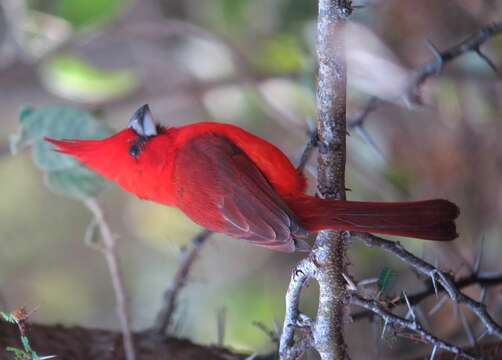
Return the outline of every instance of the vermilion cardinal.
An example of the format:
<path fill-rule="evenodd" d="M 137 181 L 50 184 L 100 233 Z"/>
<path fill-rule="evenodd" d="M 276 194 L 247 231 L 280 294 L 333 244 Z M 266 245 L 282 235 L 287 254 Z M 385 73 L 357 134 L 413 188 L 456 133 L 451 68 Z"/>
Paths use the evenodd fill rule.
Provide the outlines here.
<path fill-rule="evenodd" d="M 202 122 L 177 128 L 155 125 L 148 105 L 139 108 L 129 122 L 128 128 L 108 138 L 100 140 L 62 140 L 46 139 L 61 152 L 70 155 L 107 179 L 115 182 L 125 190 L 141 198 L 178 208 L 196 223 L 210 230 L 246 240 L 254 244 L 289 253 L 306 245 L 303 240 L 309 233 L 327 229 L 387 234 L 434 240 L 452 240 L 457 236 L 454 221 L 459 213 L 457 206 L 449 201 L 440 199 L 412 202 L 397 202 L 393 203 L 326 200 L 305 194 L 306 181 L 282 152 L 272 144 L 233 125 L 209 122 Z"/>

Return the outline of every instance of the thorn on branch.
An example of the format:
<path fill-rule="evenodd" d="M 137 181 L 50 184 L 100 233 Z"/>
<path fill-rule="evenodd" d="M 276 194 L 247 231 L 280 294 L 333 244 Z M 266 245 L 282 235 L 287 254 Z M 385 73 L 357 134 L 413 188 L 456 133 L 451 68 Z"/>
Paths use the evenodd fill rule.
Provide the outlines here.
<path fill-rule="evenodd" d="M 427 262 L 417 257 L 402 247 L 399 243 L 384 239 L 370 234 L 360 233 L 353 233 L 353 237 L 364 242 L 367 246 L 380 248 L 392 254 L 417 271 L 432 278 L 435 291 L 439 291 L 436 285 L 436 281 L 440 283 L 449 296 L 455 303 L 462 304 L 468 308 L 476 315 L 486 328 L 489 334 L 493 334 L 502 340 L 502 326 L 496 323 L 487 310 L 485 304 L 477 301 L 461 292 L 457 286 L 457 284 L 439 270 Z M 475 273 L 473 276 L 477 276 Z"/>
<path fill-rule="evenodd" d="M 428 314 L 430 315 L 428 316 L 432 316 L 437 312 L 438 312 L 442 306 L 446 303 L 449 298 L 447 295 L 443 295 L 439 301 L 431 308 Z"/>
<path fill-rule="evenodd" d="M 416 322 L 416 316 L 414 311 L 410 303 L 405 291 L 403 289 L 403 292 L 402 292 L 408 308 L 408 312 L 406 316 L 406 318 L 407 318 L 411 317 L 412 321 Z"/>
<path fill-rule="evenodd" d="M 354 282 L 349 276 L 344 273 L 342 273 L 342 275 L 344 279 L 345 280 L 347 285 L 347 289 L 351 291 L 356 291 L 358 290 L 357 286 Z"/>
<path fill-rule="evenodd" d="M 434 360 L 435 358 L 435 357 L 438 347 L 435 345 L 433 348 L 431 355 L 429 359 L 430 360 Z"/>
<path fill-rule="evenodd" d="M 459 347 L 451 344 L 433 335 L 421 327 L 416 321 L 403 318 L 394 314 L 384 307 L 378 301 L 371 299 L 366 299 L 357 294 L 353 294 L 350 299 L 350 302 L 354 305 L 362 307 L 375 313 L 391 326 L 407 329 L 418 335 L 421 339 L 437 348 L 437 350 L 443 350 L 463 357 L 470 360 L 475 360 L 475 357 L 469 354 Z"/>
<path fill-rule="evenodd" d="M 479 302 L 483 304 L 485 303 L 487 294 L 487 288 L 483 286 L 481 288 L 480 298 Z"/>
<path fill-rule="evenodd" d="M 502 76 L 498 69 L 494 62 L 479 48 L 481 47 L 478 47 L 474 50 L 478 56 L 491 68 L 498 77 Z"/>
<path fill-rule="evenodd" d="M 386 332 L 386 330 L 388 326 L 388 321 L 385 317 L 384 321 L 384 325 L 382 329 L 382 332 L 380 338 L 383 339 L 384 339 L 384 336 Z"/>
<path fill-rule="evenodd" d="M 278 332 L 268 328 L 266 325 L 261 322 L 256 321 L 252 323 L 255 327 L 262 331 L 265 335 L 267 335 L 272 342 L 273 343 L 279 343 L 279 339 L 280 335 Z"/>
<path fill-rule="evenodd" d="M 462 324 L 467 337 L 470 344 L 475 347 L 477 346 L 477 342 L 472 330 L 472 329 L 462 309 L 459 309 L 459 313 Z"/>
<path fill-rule="evenodd" d="M 480 271 L 482 260 L 484 248 L 485 240 L 485 236 L 481 237 L 480 246 L 476 259 L 474 264 L 473 273 L 478 275 Z"/>
<path fill-rule="evenodd" d="M 439 75 L 443 71 L 445 64 L 469 52 L 475 52 L 496 74 L 500 74 L 497 68 L 491 59 L 483 53 L 480 49 L 483 44 L 492 38 L 502 33 L 502 22 L 489 25 L 481 29 L 476 33 L 452 47 L 444 51 L 439 51 L 429 40 L 427 43 L 435 58 L 432 62 L 427 63 L 418 68 L 413 76 L 406 95 L 404 97 L 405 103 L 414 104 L 421 104 L 420 88 L 425 81 L 430 77 Z"/>
<path fill-rule="evenodd" d="M 357 116 L 352 120 L 348 122 L 348 129 L 351 130 L 358 127 L 363 127 L 365 122 L 370 114 L 377 109 L 379 105 L 384 101 L 382 100 L 381 100 L 376 97 L 372 97 L 367 104 L 363 111 Z"/>

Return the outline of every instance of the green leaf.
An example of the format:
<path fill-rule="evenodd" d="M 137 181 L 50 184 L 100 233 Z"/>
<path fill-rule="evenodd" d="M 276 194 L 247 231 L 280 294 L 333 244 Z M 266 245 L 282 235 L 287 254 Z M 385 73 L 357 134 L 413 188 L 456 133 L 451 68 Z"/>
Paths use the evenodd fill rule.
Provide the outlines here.
<path fill-rule="evenodd" d="M 53 146 L 43 140 L 45 136 L 60 139 L 95 139 L 107 137 L 111 134 L 111 130 L 102 122 L 98 121 L 89 113 L 69 106 L 48 106 L 37 109 L 25 107 L 20 110 L 20 126 L 16 134 L 10 136 L 12 153 L 15 153 L 25 146 L 32 146 L 32 157 L 35 165 L 46 173 L 45 177 L 46 183 L 50 190 L 75 198 L 82 199 L 96 196 L 105 186 L 105 181 L 70 157 L 54 151 Z"/>
<path fill-rule="evenodd" d="M 103 138 L 110 135 L 111 131 L 107 126 L 93 118 L 89 113 L 67 106 L 48 106 L 35 110 L 27 111 L 26 107 L 20 111 L 20 127 L 17 133 L 10 136 L 11 152 L 14 154 L 26 146 L 33 146 L 32 151 L 34 163 L 42 170 L 47 171 L 59 170 L 77 166 L 76 161 L 55 151 L 52 146 L 42 139 L 46 136 L 58 139 L 86 139 Z"/>
<path fill-rule="evenodd" d="M 92 172 L 81 166 L 62 170 L 51 171 L 46 173 L 45 180 L 47 186 L 51 191 L 83 200 L 84 199 L 97 196 L 102 191 L 106 185 L 105 180 L 97 176 Z"/>
<path fill-rule="evenodd" d="M 46 171 L 53 171 L 66 169 L 78 166 L 78 162 L 69 156 L 60 153 L 54 150 L 54 147 L 50 144 L 44 141 L 37 141 L 32 147 L 32 155 L 34 164 L 40 169 Z"/>
<path fill-rule="evenodd" d="M 45 86 L 52 92 L 59 96 L 73 100 L 93 103 L 109 101 L 118 98 L 123 97 L 138 87 L 138 79 L 135 73 L 130 70 L 105 70 L 94 67 L 77 57 L 66 55 L 59 55 L 47 61 L 41 69 L 42 79 Z"/>
<path fill-rule="evenodd" d="M 395 278 L 397 273 L 395 271 L 388 267 L 384 267 L 384 268 L 379 275 L 377 284 L 381 292 L 388 290 L 391 286 Z"/>
<path fill-rule="evenodd" d="M 70 139 L 76 138 L 83 139 L 90 139 L 103 138 L 111 134 L 111 130 L 103 123 L 94 119 L 89 113 L 69 106 L 63 106 L 53 105 L 39 108 L 28 113 L 25 111 L 20 111 L 20 122 L 19 141 L 13 145 L 23 147 L 21 146 L 31 145 L 36 141 L 41 140 L 46 136 L 61 139 L 65 138 Z"/>
<path fill-rule="evenodd" d="M 19 111 L 19 119 L 22 121 L 32 114 L 34 110 L 34 108 L 30 106 L 26 105 L 22 105 Z"/>

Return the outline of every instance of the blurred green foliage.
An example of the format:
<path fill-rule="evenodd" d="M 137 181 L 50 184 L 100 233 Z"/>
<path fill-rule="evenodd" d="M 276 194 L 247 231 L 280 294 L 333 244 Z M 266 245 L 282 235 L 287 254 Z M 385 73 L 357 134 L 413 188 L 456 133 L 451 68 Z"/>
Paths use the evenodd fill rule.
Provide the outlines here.
<path fill-rule="evenodd" d="M 68 21 L 77 29 L 81 29 L 86 26 L 102 24 L 112 19 L 119 14 L 124 7 L 129 4 L 129 0 L 56 0 L 52 1 L 48 9 L 44 9 L 43 6 L 45 2 L 38 0 L 34 0 L 32 3 L 32 7 L 37 8 L 41 8 L 50 12 L 55 15 L 63 18 Z"/>
<path fill-rule="evenodd" d="M 402 196 L 406 197 L 410 195 L 410 186 L 412 186 L 412 180 L 410 175 L 405 168 L 401 168 L 397 166 L 387 167 L 384 172 L 384 176 L 385 180 L 393 186 Z"/>
<path fill-rule="evenodd" d="M 220 3 L 222 19 L 228 24 L 235 26 L 237 26 L 246 20 L 246 11 L 249 6 L 249 1 L 244 0 L 238 1 L 240 0 L 220 0 L 219 3 Z"/>
<path fill-rule="evenodd" d="M 42 79 L 47 87 L 49 89 L 56 94 L 69 99 L 86 102 L 104 102 L 125 96 L 138 87 L 138 79 L 134 72 L 130 70 L 105 70 L 94 67 L 87 63 L 82 59 L 75 56 L 67 55 L 58 55 L 45 62 L 41 68 Z"/>
<path fill-rule="evenodd" d="M 260 322 L 272 328 L 274 319 L 278 317 L 282 317 L 282 306 L 283 296 L 277 292 L 270 293 L 263 290 L 266 290 L 262 284 L 248 282 L 246 288 L 226 289 L 228 296 L 224 301 L 225 307 L 230 315 L 234 314 L 238 316 L 238 321 L 232 321 L 228 323 L 227 328 L 228 339 L 229 343 L 243 348 L 256 349 L 264 345 L 264 341 L 268 341 L 267 337 L 253 323 Z"/>
<path fill-rule="evenodd" d="M 384 293 L 390 289 L 393 284 L 397 274 L 396 271 L 389 267 L 384 267 L 382 271 L 380 273 L 378 277 L 378 281 L 377 284 L 380 291 L 380 293 Z"/>
<path fill-rule="evenodd" d="M 305 67 L 305 61 L 298 38 L 290 34 L 283 33 L 271 38 L 265 42 L 261 50 L 256 54 L 257 56 L 255 60 L 258 66 L 264 71 L 276 73 L 300 72 Z"/>

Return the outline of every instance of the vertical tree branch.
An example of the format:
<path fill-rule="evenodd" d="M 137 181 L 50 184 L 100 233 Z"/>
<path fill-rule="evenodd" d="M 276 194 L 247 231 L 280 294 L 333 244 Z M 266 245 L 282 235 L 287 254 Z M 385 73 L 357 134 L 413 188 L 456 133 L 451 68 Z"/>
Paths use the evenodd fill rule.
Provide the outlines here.
<path fill-rule="evenodd" d="M 84 201 L 84 203 L 94 216 L 100 232 L 103 244 L 102 251 L 107 263 L 111 278 L 116 300 L 116 308 L 117 316 L 119 320 L 123 338 L 124 351 L 126 360 L 135 360 L 135 354 L 133 338 L 130 327 L 130 323 L 127 300 L 127 296 L 125 290 L 122 273 L 120 269 L 116 248 L 115 238 L 109 226 L 104 217 L 103 211 L 96 199 L 92 198 Z"/>
<path fill-rule="evenodd" d="M 343 233 L 332 231 L 321 231 L 317 236 L 314 246 L 309 258 L 300 262 L 293 273 L 286 298 L 286 314 L 279 350 L 281 359 L 297 358 L 305 350 L 305 346 L 313 345 L 320 355 L 322 360 L 344 360 L 349 358 L 343 335 L 344 315 L 347 301 L 346 284 L 343 276 L 346 265 L 345 257 L 346 247 Z M 319 66 L 317 98 L 318 120 L 318 193 L 321 198 L 345 200 L 346 127 L 346 70 L 344 36 L 343 32 L 345 20 L 351 13 L 351 1 L 335 0 L 319 0 L 317 51 Z M 318 312 L 315 322 L 309 323 L 311 339 L 294 343 L 294 327 L 301 323 L 300 312 L 298 308 L 299 299 L 302 286 L 310 278 L 315 278 L 319 284 L 320 292 Z"/>
<path fill-rule="evenodd" d="M 294 347 L 294 332 L 298 325 L 300 317 L 299 305 L 301 292 L 302 288 L 310 278 L 314 277 L 316 270 L 312 262 L 308 259 L 304 259 L 296 266 L 292 273 L 290 282 L 286 296 L 286 302 L 285 319 L 279 345 L 279 353 L 282 359 L 294 359 L 300 356 L 312 344 L 308 343 Z"/>
<path fill-rule="evenodd" d="M 319 65 L 317 96 L 319 149 L 318 166 L 318 193 L 322 198 L 345 200 L 346 129 L 346 66 L 344 36 L 343 31 L 345 19 L 351 13 L 351 5 L 349 1 L 319 0 L 317 50 Z M 343 233 L 332 231 L 323 231 L 318 234 L 312 256 L 318 267 L 316 278 L 319 284 L 320 294 L 317 318 L 313 332 L 315 346 L 322 359 L 347 359 L 348 355 L 343 335 L 343 328 L 346 293 L 346 285 L 343 276 L 346 265 L 345 256 L 346 248 Z"/>

